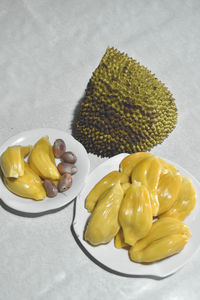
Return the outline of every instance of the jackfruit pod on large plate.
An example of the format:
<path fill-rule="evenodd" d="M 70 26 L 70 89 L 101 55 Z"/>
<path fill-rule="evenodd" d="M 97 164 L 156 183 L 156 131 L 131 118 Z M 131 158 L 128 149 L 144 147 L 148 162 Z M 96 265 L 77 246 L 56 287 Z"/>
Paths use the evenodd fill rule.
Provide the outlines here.
<path fill-rule="evenodd" d="M 121 227 L 120 229 L 116 235 L 114 240 L 114 244 L 117 249 L 119 249 L 123 248 L 127 249 L 131 246 L 129 245 L 126 243 L 125 244 L 124 238 L 123 231 Z"/>
<path fill-rule="evenodd" d="M 41 177 L 53 180 L 57 180 L 60 178 L 60 174 L 56 166 L 55 162 L 55 158 L 54 156 L 52 147 L 49 141 L 49 137 L 45 136 L 38 140 L 33 147 L 29 157 L 29 162 L 30 166 L 34 171 L 36 173 Z"/>
<path fill-rule="evenodd" d="M 161 165 L 161 175 L 165 174 L 169 172 L 174 172 L 178 171 L 175 166 L 160 158 L 159 157 L 159 161 Z"/>
<path fill-rule="evenodd" d="M 130 177 L 133 170 L 133 169 L 136 165 L 144 159 L 148 157 L 152 156 L 152 154 L 147 152 L 136 152 L 138 153 L 133 153 L 125 157 L 121 162 L 119 167 L 120 171 L 128 175 Z"/>
<path fill-rule="evenodd" d="M 181 186 L 179 192 L 175 201 L 169 210 L 159 216 L 159 218 L 167 217 L 171 217 L 183 220 L 187 217 L 194 208 L 196 203 L 196 194 L 191 178 L 185 177 L 183 177 Z"/>
<path fill-rule="evenodd" d="M 118 182 L 103 193 L 97 203 L 89 219 L 84 235 L 84 239 L 92 245 L 106 244 L 106 243 L 110 242 L 112 238 L 116 235 L 120 227 L 118 219 L 119 210 L 124 193 L 119 180 Z"/>
<path fill-rule="evenodd" d="M 24 162 L 24 175 L 21 176 L 17 178 L 10 178 L 3 176 L 3 180 L 6 187 L 13 193 L 21 197 L 34 199 L 35 200 L 42 200 L 46 197 L 46 193 L 42 183 L 42 181 L 38 175 L 32 170 L 28 164 L 28 163 Z"/>
<path fill-rule="evenodd" d="M 150 198 L 149 193 L 146 187 L 140 183 L 136 182 L 131 184 L 126 193 L 122 201 L 121 206 L 119 212 L 119 221 L 123 231 L 124 242 L 130 245 L 134 245 L 138 240 L 144 237 L 148 233 L 151 228 L 152 224 L 152 210 Z"/>
<path fill-rule="evenodd" d="M 150 263 L 161 260 L 168 257 L 178 253 L 183 250 L 188 241 L 188 236 L 184 234 L 173 234 L 164 237 L 158 240 L 153 241 L 150 245 L 140 251 L 135 251 L 133 246 L 129 250 L 129 255 L 131 260 L 135 262 L 142 263 Z"/>
<path fill-rule="evenodd" d="M 129 182 L 125 182 L 127 183 L 122 183 L 121 185 L 124 192 L 124 195 L 130 186 L 132 184 Z"/>
<path fill-rule="evenodd" d="M 144 185 L 145 185 L 149 192 L 151 201 L 152 208 L 152 212 L 153 216 L 157 216 L 159 208 L 159 204 L 157 194 L 157 189 L 161 171 L 161 165 L 158 158 L 155 156 L 150 156 L 138 163 L 133 169 L 131 176 L 131 182 L 140 182 Z"/>
<path fill-rule="evenodd" d="M 158 215 L 159 215 L 165 212 L 170 209 L 176 199 L 181 187 L 182 177 L 179 172 L 175 171 L 176 172 L 169 172 L 163 175 L 161 175 L 158 186 L 157 191 L 158 198 L 159 204 L 159 208 Z"/>
<path fill-rule="evenodd" d="M 1 161 L 0 163 L 3 174 L 6 177 L 18 178 L 19 176 L 23 176 L 24 174 L 24 157 L 26 157 L 30 151 L 32 147 L 33 146 L 25 146 L 15 145 L 17 146 L 12 146 L 7 148 L 7 149 L 1 156 Z"/>
<path fill-rule="evenodd" d="M 181 221 L 177 219 L 169 217 L 159 219 L 154 222 L 148 234 L 142 239 L 137 242 L 134 247 L 134 251 L 140 251 L 145 248 L 153 242 L 169 235 L 178 234 L 183 234 L 188 236 L 188 238 L 191 234 L 191 233 L 188 227 Z"/>
<path fill-rule="evenodd" d="M 85 208 L 89 211 L 87 212 L 92 212 L 97 202 L 99 197 L 108 189 L 115 184 L 119 180 L 121 184 L 126 183 L 128 183 L 129 179 L 127 175 L 118 171 L 112 171 L 103 177 L 92 189 L 89 193 L 86 199 L 85 204 Z"/>

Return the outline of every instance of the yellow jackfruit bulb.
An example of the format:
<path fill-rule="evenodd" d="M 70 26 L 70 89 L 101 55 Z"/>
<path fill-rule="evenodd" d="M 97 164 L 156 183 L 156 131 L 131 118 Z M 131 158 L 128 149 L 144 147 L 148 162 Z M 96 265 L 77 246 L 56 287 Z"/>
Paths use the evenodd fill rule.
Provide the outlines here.
<path fill-rule="evenodd" d="M 159 157 L 159 161 L 161 165 L 161 175 L 165 174 L 169 172 L 174 172 L 178 171 L 175 166 L 171 164 L 160 158 Z"/>
<path fill-rule="evenodd" d="M 32 170 L 28 164 L 28 163 L 24 162 L 24 175 L 21 176 L 17 178 L 9 178 L 4 176 L 3 179 L 4 183 L 9 190 L 13 193 L 21 197 L 28 198 L 36 200 L 42 200 L 46 197 L 46 193 L 42 183 L 42 181 L 38 175 Z"/>
<path fill-rule="evenodd" d="M 53 180 L 57 180 L 60 178 L 60 174 L 56 166 L 52 147 L 49 141 L 49 137 L 45 136 L 38 140 L 33 147 L 29 157 L 29 162 L 30 166 L 39 176 L 43 178 L 47 178 Z"/>
<path fill-rule="evenodd" d="M 168 172 L 160 177 L 159 183 L 158 185 L 157 192 L 159 204 L 159 208 L 158 215 L 159 215 L 169 210 L 175 201 L 180 190 L 182 181 L 182 176 L 177 172 Z"/>
<path fill-rule="evenodd" d="M 92 189 L 89 193 L 86 199 L 85 204 L 85 208 L 89 211 L 87 212 L 92 212 L 97 202 L 99 197 L 109 188 L 115 184 L 119 179 L 121 184 L 126 183 L 130 180 L 129 179 L 127 175 L 119 172 L 120 171 L 112 171 L 103 177 Z"/>
<path fill-rule="evenodd" d="M 165 85 L 158 80 L 154 74 L 149 71 L 146 67 L 141 65 L 134 59 L 116 49 L 108 47 L 98 66 L 92 75 L 87 86 L 85 94 L 80 106 L 80 110 L 76 120 L 75 126 L 73 134 L 85 147 L 87 151 L 105 157 L 111 157 L 119 153 L 128 153 L 149 151 L 156 145 L 162 142 L 170 133 L 175 128 L 177 120 L 177 110 L 174 98 Z"/>
<path fill-rule="evenodd" d="M 152 154 L 151 153 L 143 152 L 136 152 L 138 153 L 133 153 L 125 157 L 121 162 L 119 167 L 120 171 L 128 175 L 129 176 L 131 176 L 133 169 L 139 162 L 148 157 L 152 156 Z"/>
<path fill-rule="evenodd" d="M 151 156 L 145 159 L 144 159 L 136 165 L 133 169 L 131 176 L 131 181 L 134 182 L 136 181 L 141 183 L 146 186 L 149 192 L 151 201 L 152 208 L 152 212 L 153 216 L 157 216 L 159 208 L 159 204 L 157 194 L 157 189 L 161 171 L 161 165 L 158 158 L 155 156 Z"/>
<path fill-rule="evenodd" d="M 146 187 L 140 183 L 135 182 L 130 186 L 125 195 L 122 201 L 121 206 L 119 212 L 119 221 L 123 231 L 124 242 L 130 245 L 134 245 L 137 241 L 147 235 L 152 225 L 152 210 L 150 198 L 149 193 Z"/>
<path fill-rule="evenodd" d="M 124 195 L 130 186 L 132 184 L 128 182 L 127 182 L 126 183 L 122 183 L 121 185 L 124 192 Z"/>
<path fill-rule="evenodd" d="M 28 155 L 28 154 L 31 150 L 32 146 L 23 146 L 18 145 L 14 146 L 8 147 L 6 151 L 1 155 L 1 159 L 0 163 L 3 174 L 5 177 L 9 177 L 18 178 L 19 176 L 23 176 L 24 172 L 24 157 Z"/>
<path fill-rule="evenodd" d="M 191 233 L 188 227 L 181 221 L 177 219 L 169 217 L 159 219 L 154 222 L 147 236 L 137 242 L 134 246 L 134 251 L 140 251 L 145 248 L 147 247 L 153 242 L 169 235 L 178 234 L 183 234 L 188 236 L 189 238 L 191 235 Z"/>
<path fill-rule="evenodd" d="M 117 249 L 119 249 L 123 248 L 128 249 L 130 247 L 127 243 L 126 244 L 124 240 L 123 231 L 121 227 L 120 229 L 116 235 L 114 240 L 114 244 Z"/>
<path fill-rule="evenodd" d="M 129 255 L 131 260 L 135 262 L 142 263 L 150 263 L 161 260 L 168 257 L 178 253 L 183 250 L 184 246 L 187 244 L 188 240 L 188 236 L 183 234 L 172 234 L 174 235 L 169 235 L 162 238 L 153 242 L 148 246 L 142 250 L 140 251 L 135 251 L 134 247 L 131 247 L 129 251 Z"/>
<path fill-rule="evenodd" d="M 124 193 L 121 186 L 119 180 L 115 185 L 110 188 L 101 196 L 96 205 L 92 213 L 88 223 L 86 229 L 84 236 L 84 239 L 93 245 L 105 244 L 111 241 L 115 236 L 119 230 L 120 227 L 118 219 L 119 210 Z"/>
<path fill-rule="evenodd" d="M 178 218 L 180 220 L 184 220 L 190 213 L 194 208 L 196 203 L 196 193 L 191 179 L 187 177 L 183 177 L 182 182 L 179 193 L 175 201 L 169 210 L 159 216 L 159 218 L 168 217 Z"/>

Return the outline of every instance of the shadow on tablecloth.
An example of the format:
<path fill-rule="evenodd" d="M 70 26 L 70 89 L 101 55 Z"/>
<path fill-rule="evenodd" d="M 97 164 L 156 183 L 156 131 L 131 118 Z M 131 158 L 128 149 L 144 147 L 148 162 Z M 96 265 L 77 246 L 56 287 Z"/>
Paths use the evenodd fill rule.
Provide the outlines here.
<path fill-rule="evenodd" d="M 58 208 L 49 210 L 47 211 L 35 213 L 25 212 L 19 211 L 11 207 L 4 203 L 2 199 L 0 199 L 0 206 L 7 211 L 11 213 L 19 216 L 24 217 L 32 218 L 39 217 L 50 214 L 58 212 L 63 209 L 65 208 L 72 203 L 75 199 L 72 199 L 70 202 L 63 206 Z"/>

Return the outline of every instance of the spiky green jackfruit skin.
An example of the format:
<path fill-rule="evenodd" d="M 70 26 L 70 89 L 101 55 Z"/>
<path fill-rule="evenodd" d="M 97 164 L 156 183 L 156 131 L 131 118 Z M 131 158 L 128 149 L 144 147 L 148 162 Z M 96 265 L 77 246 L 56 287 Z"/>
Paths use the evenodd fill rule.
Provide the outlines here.
<path fill-rule="evenodd" d="M 163 141 L 176 126 L 177 118 L 177 108 L 173 96 L 164 84 L 159 81 L 147 68 L 141 65 L 135 60 L 113 48 L 108 48 L 97 68 L 94 72 L 88 84 L 85 95 L 80 107 L 80 111 L 76 122 L 74 135 L 85 147 L 88 152 L 104 157 L 110 157 L 122 152 L 130 153 L 144 151 L 150 151 L 154 146 L 163 142 Z"/>

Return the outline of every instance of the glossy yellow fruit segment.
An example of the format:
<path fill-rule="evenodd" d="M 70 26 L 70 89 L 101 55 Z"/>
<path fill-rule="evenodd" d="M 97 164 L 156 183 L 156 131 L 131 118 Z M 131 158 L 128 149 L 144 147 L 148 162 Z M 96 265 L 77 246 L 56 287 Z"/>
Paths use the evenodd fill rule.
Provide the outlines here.
<path fill-rule="evenodd" d="M 169 172 L 161 176 L 159 182 L 157 190 L 158 199 L 159 203 L 159 208 L 158 215 L 159 215 L 165 212 L 170 209 L 176 199 L 181 187 L 182 179 L 182 177 L 179 172 L 175 171 L 176 172 Z"/>
<path fill-rule="evenodd" d="M 85 208 L 89 211 L 87 212 L 92 212 L 99 198 L 105 191 L 111 187 L 116 184 L 117 181 L 120 181 L 121 184 L 126 183 L 130 180 L 129 179 L 127 175 L 118 171 L 112 171 L 102 178 L 92 189 L 89 193 L 86 199 L 85 204 Z"/>
<path fill-rule="evenodd" d="M 49 141 L 49 137 L 45 136 L 38 140 L 35 145 L 34 145 L 29 157 L 29 162 L 30 166 L 39 176 L 43 178 L 47 178 L 53 180 L 57 180 L 60 178 L 60 174 L 56 166 L 52 147 Z"/>
<path fill-rule="evenodd" d="M 123 198 L 124 193 L 121 186 L 119 180 L 115 185 L 110 188 L 101 196 L 96 205 L 92 213 L 88 223 L 86 229 L 84 236 L 84 239 L 92 245 L 96 245 L 103 244 L 110 242 L 112 238 L 116 235 L 120 227 L 118 219 L 118 215 L 121 202 Z"/>
<path fill-rule="evenodd" d="M 150 198 L 149 193 L 146 187 L 140 183 L 134 182 L 136 183 L 131 184 L 126 193 L 122 201 L 119 213 L 119 221 L 123 231 L 124 240 L 128 245 L 133 245 L 140 239 L 147 235 L 147 234 L 151 228 L 152 224 L 152 210 Z"/>
<path fill-rule="evenodd" d="M 168 173 L 169 172 L 174 172 L 178 171 L 175 166 L 171 164 L 160 158 L 159 157 L 159 161 L 161 165 L 161 175 L 164 174 Z"/>
<path fill-rule="evenodd" d="M 169 210 L 159 216 L 159 218 L 168 217 L 179 218 L 177 219 L 183 220 L 189 215 L 194 208 L 196 203 L 196 193 L 191 179 L 187 177 L 183 177 L 181 187 L 178 195 L 175 201 Z"/>
<path fill-rule="evenodd" d="M 126 183 L 121 184 L 122 188 L 124 192 L 125 194 L 126 192 L 130 186 L 132 184 L 128 182 Z"/>
<path fill-rule="evenodd" d="M 133 169 L 139 162 L 148 157 L 152 156 L 152 154 L 147 152 L 136 152 L 138 153 L 133 153 L 124 158 L 121 162 L 119 167 L 120 171 L 121 172 L 126 174 L 130 177 L 133 170 Z"/>
<path fill-rule="evenodd" d="M 114 244 L 117 249 L 126 248 L 126 249 L 130 247 L 127 243 L 125 243 L 122 229 L 121 227 L 120 229 L 116 235 L 114 240 Z"/>
<path fill-rule="evenodd" d="M 7 177 L 17 178 L 24 175 L 24 157 L 27 156 L 30 151 L 32 147 L 33 146 L 22 146 L 18 145 L 16 146 L 12 146 L 7 148 L 7 149 L 1 156 L 1 168 L 4 176 Z"/>
<path fill-rule="evenodd" d="M 183 234 L 172 234 L 174 235 L 169 235 L 162 238 L 154 241 L 148 246 L 142 250 L 140 251 L 135 251 L 133 246 L 130 248 L 129 253 L 130 259 L 134 261 L 134 262 L 143 263 L 150 263 L 161 260 L 168 257 L 178 253 L 183 250 L 184 246 L 187 244 L 188 240 L 188 236 Z"/>
<path fill-rule="evenodd" d="M 147 236 L 137 242 L 134 247 L 134 251 L 139 251 L 145 248 L 153 242 L 169 235 L 176 234 L 183 234 L 188 236 L 188 238 L 191 234 L 191 233 L 188 227 L 181 221 L 177 219 L 169 217 L 159 219 L 154 222 Z"/>
<path fill-rule="evenodd" d="M 159 204 L 157 194 L 157 189 L 161 171 L 161 166 L 159 160 L 156 156 L 151 156 L 145 159 L 144 159 L 135 166 L 132 172 L 131 177 L 131 182 L 141 182 L 148 189 L 150 196 L 152 208 L 152 212 L 153 216 L 157 216 L 159 209 Z"/>
<path fill-rule="evenodd" d="M 13 178 L 3 177 L 4 182 L 7 188 L 13 193 L 19 196 L 26 198 L 30 198 L 36 200 L 41 200 L 45 198 L 46 197 L 46 193 L 42 183 L 42 181 L 38 175 L 29 167 L 28 163 L 24 162 L 24 175 L 21 176 L 17 178 Z"/>

